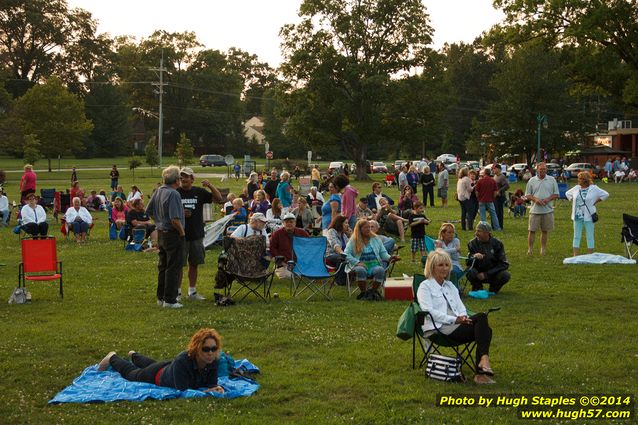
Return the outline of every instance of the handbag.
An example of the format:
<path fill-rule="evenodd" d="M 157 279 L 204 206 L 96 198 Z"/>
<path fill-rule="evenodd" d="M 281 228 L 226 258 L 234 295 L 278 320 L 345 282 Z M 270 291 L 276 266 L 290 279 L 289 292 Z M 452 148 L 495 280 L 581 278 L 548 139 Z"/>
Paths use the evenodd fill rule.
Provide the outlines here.
<path fill-rule="evenodd" d="M 597 212 L 596 212 L 592 214 L 587 205 L 583 196 L 582 197 L 582 192 L 579 191 L 580 196 L 583 201 L 583 203 L 591 217 L 593 223 L 596 223 L 599 219 Z"/>
<path fill-rule="evenodd" d="M 435 354 L 431 354 L 428 358 L 426 368 L 426 375 L 430 378 L 441 381 L 450 382 L 462 382 L 466 380 L 462 373 L 461 368 L 462 363 L 460 357 L 451 357 Z"/>
<path fill-rule="evenodd" d="M 412 338 L 414 334 L 416 321 L 416 315 L 420 308 L 418 304 L 413 301 L 405 310 L 399 319 L 397 326 L 396 336 L 403 340 L 408 340 Z"/>

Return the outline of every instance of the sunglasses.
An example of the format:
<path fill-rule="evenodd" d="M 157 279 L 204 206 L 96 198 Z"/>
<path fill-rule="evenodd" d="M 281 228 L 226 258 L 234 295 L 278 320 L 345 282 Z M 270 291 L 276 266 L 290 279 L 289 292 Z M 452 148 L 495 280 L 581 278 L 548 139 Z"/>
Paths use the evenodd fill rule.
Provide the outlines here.
<path fill-rule="evenodd" d="M 210 347 L 204 346 L 202 348 L 202 352 L 206 353 L 210 352 L 214 352 L 217 351 L 217 346 Z"/>

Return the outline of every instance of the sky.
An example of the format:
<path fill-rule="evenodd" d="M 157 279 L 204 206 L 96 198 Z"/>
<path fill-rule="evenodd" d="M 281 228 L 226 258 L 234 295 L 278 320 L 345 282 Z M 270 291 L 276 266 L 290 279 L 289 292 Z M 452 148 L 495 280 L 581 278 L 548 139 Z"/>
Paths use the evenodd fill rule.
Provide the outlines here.
<path fill-rule="evenodd" d="M 284 24 L 298 22 L 297 13 L 301 0 L 233 0 L 229 1 L 207 0 L 68 0 L 69 7 L 80 7 L 89 11 L 98 22 L 98 33 L 107 32 L 112 36 L 131 35 L 138 39 L 149 36 L 154 30 L 161 29 L 171 32 L 194 31 L 201 43 L 207 48 L 225 51 L 234 46 L 257 56 L 261 60 L 276 68 L 281 62 L 279 31 Z M 438 49 L 448 42 L 471 42 L 480 34 L 502 19 L 503 14 L 492 7 L 492 0 L 423 0 L 430 17 L 430 24 L 434 28 L 433 47 Z"/>

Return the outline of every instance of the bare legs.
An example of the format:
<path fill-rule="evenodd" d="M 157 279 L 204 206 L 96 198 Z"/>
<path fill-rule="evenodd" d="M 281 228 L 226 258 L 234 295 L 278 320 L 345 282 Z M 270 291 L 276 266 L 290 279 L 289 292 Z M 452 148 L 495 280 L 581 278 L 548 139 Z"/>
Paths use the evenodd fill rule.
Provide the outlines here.
<path fill-rule="evenodd" d="M 548 231 L 541 231 L 541 244 L 540 255 L 544 255 L 546 253 L 546 249 L 548 238 Z M 535 239 L 535 232 L 529 231 L 528 234 L 528 249 L 527 254 L 532 256 Z"/>

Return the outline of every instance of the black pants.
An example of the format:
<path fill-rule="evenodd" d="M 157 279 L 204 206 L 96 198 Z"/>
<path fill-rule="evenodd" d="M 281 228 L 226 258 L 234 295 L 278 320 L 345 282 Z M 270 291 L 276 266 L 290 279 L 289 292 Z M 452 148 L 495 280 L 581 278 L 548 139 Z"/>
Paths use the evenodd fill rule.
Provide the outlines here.
<path fill-rule="evenodd" d="M 434 189 L 433 185 L 429 185 L 429 186 L 422 185 L 423 193 L 423 201 L 424 205 L 427 205 L 427 200 L 429 196 L 430 206 L 434 208 Z"/>
<path fill-rule="evenodd" d="M 477 367 L 480 360 L 483 355 L 489 355 L 489 348 L 492 336 L 492 331 L 488 323 L 488 317 L 486 313 L 478 313 L 470 317 L 472 320 L 472 324 L 460 324 L 449 336 L 449 338 L 460 343 L 464 343 L 476 341 L 476 363 Z"/>
<path fill-rule="evenodd" d="M 492 278 L 487 277 L 487 275 L 485 279 L 479 279 L 478 274 L 481 272 L 473 268 L 467 272 L 467 279 L 471 284 L 474 291 L 482 289 L 484 283 L 489 283 L 489 291 L 491 292 L 498 293 L 503 286 L 510 280 L 511 276 L 509 272 L 505 270 L 498 273 Z"/>
<path fill-rule="evenodd" d="M 123 359 L 115 354 L 111 357 L 109 362 L 112 368 L 118 372 L 125 380 L 155 384 L 155 377 L 158 371 L 171 363 L 171 361 L 166 361 L 158 362 L 154 360 L 135 353 L 134 353 L 130 361 Z"/>
<path fill-rule="evenodd" d="M 478 213 L 479 209 L 478 200 L 475 198 L 470 198 L 467 203 L 467 214 L 466 216 L 467 222 L 466 224 L 467 230 L 474 230 L 474 222 Z"/>
<path fill-rule="evenodd" d="M 325 259 L 325 261 L 329 266 L 337 268 L 335 279 L 335 284 L 343 286 L 347 284 L 347 275 L 345 271 L 345 257 L 341 254 L 335 254 L 328 255 Z"/>
<path fill-rule="evenodd" d="M 41 223 L 28 223 L 22 226 L 22 229 L 27 233 L 35 237 L 39 235 L 43 236 L 47 236 L 48 232 L 48 222 L 43 222 Z"/>
<path fill-rule="evenodd" d="M 504 223 L 503 217 L 504 211 L 504 204 L 506 200 L 505 196 L 496 196 L 494 204 L 495 208 L 497 217 L 500 225 L 501 231 L 504 227 L 503 223 Z M 494 224 L 492 224 L 493 229 L 494 228 Z"/>
<path fill-rule="evenodd" d="M 469 199 L 463 201 L 459 201 L 461 208 L 461 220 L 462 230 L 473 230 L 473 223 L 469 221 L 469 216 L 471 211 L 472 205 L 472 201 Z"/>
<path fill-rule="evenodd" d="M 158 274 L 157 299 L 171 304 L 176 303 L 176 299 L 180 280 L 180 274 L 183 264 L 183 252 L 184 238 L 179 235 L 177 231 L 173 230 L 167 231 L 159 231 L 158 236 L 159 259 L 158 264 Z"/>

